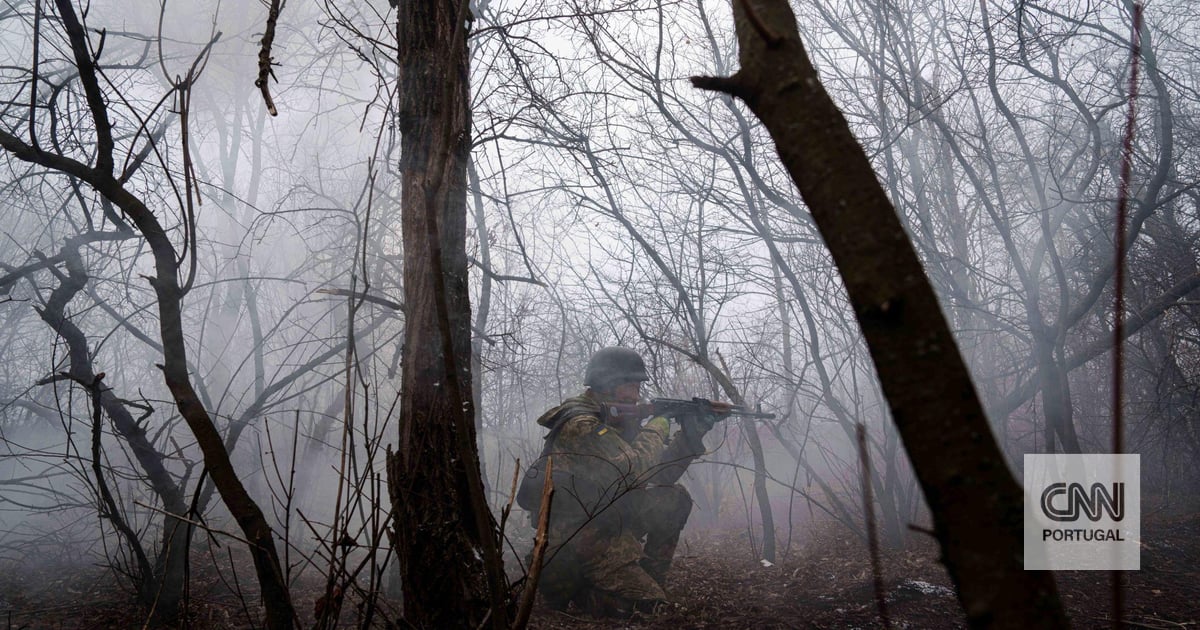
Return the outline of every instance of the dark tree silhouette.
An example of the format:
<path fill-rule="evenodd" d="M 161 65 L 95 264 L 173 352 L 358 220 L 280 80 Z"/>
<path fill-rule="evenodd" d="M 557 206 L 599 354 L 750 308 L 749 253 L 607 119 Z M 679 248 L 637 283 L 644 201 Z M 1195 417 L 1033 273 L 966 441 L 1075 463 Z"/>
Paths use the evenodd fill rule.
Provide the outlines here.
<path fill-rule="evenodd" d="M 896 213 L 841 112 L 824 89 L 800 39 L 794 14 L 783 0 L 733 0 L 741 69 L 731 77 L 695 77 L 695 86 L 728 93 L 742 99 L 766 126 L 788 171 L 805 200 L 841 274 L 894 417 L 930 507 L 946 565 L 970 623 L 976 627 L 1035 628 L 1066 627 L 1066 620 L 1050 573 L 1022 570 L 1022 496 L 990 431 L 975 389 L 929 282 Z"/>

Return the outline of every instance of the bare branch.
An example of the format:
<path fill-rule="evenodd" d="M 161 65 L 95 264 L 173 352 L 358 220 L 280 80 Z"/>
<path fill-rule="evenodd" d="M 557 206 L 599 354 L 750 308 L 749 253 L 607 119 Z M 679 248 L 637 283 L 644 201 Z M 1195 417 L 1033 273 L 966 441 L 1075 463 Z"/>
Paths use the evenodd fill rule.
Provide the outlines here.
<path fill-rule="evenodd" d="M 274 40 L 277 21 L 284 4 L 283 0 L 271 0 L 266 26 L 261 42 L 258 63 L 258 76 L 255 84 L 260 90 L 268 110 L 271 116 L 277 116 L 278 112 L 269 90 L 269 79 L 274 78 L 271 53 Z"/>

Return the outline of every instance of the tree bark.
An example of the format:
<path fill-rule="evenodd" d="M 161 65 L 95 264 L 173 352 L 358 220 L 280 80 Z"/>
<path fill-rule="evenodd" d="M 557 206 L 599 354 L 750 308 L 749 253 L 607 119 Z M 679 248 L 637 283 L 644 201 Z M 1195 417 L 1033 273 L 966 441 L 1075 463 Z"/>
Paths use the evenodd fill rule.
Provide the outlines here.
<path fill-rule="evenodd" d="M 993 438 L 968 373 L 920 263 L 867 158 L 838 109 L 823 88 L 800 40 L 794 14 L 785 0 L 733 0 L 741 68 L 733 77 L 695 77 L 697 87 L 722 91 L 743 99 L 770 132 L 783 162 L 808 205 L 843 278 L 894 417 L 928 501 L 945 562 L 971 626 L 1000 628 L 1061 628 L 1067 624 L 1051 573 L 1022 570 L 1022 494 Z"/>
<path fill-rule="evenodd" d="M 399 561 L 406 622 L 417 628 L 476 628 L 486 624 L 497 629 L 508 626 L 507 589 L 499 547 L 498 532 L 484 494 L 475 441 L 471 371 L 471 329 L 465 241 L 466 219 L 466 171 L 470 148 L 468 62 L 464 23 L 466 4 L 450 0 L 415 0 L 398 5 L 399 93 L 399 126 L 401 131 L 402 225 L 406 330 L 402 363 L 399 448 L 388 459 L 389 489 L 395 520 L 395 543 Z"/>

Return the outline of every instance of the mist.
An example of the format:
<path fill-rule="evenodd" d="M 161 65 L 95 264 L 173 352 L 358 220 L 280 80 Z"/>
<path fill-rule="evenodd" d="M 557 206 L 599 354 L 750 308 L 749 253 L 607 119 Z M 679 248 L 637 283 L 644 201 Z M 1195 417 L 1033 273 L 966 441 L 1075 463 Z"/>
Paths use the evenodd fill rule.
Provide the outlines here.
<path fill-rule="evenodd" d="M 453 377 L 403 378 L 419 347 L 440 350 L 441 330 L 411 336 L 422 304 L 410 301 L 416 252 L 404 183 L 425 151 L 450 174 L 456 149 L 402 152 L 403 136 L 417 128 L 404 99 L 441 103 L 442 77 L 427 94 L 403 94 L 405 82 L 436 72 L 434 60 L 401 66 L 395 2 L 295 3 L 239 3 L 55 2 L 12 2 L 0 10 L 0 506 L 0 611 L 13 627 L 278 627 L 422 626 L 409 579 L 408 506 L 429 498 L 397 481 L 399 461 L 477 470 L 490 516 L 455 494 L 457 521 L 493 527 L 515 610 L 539 526 L 512 498 L 522 471 L 540 456 L 546 429 L 535 422 L 546 410 L 583 391 L 588 359 L 604 346 L 632 347 L 648 366 L 644 397 L 720 399 L 776 415 L 774 420 L 723 418 L 681 480 L 694 502 L 670 576 L 674 608 L 634 619 L 635 627 L 758 627 L 810 622 L 827 627 L 959 627 L 978 624 L 942 560 L 949 531 L 930 507 L 863 329 L 822 226 L 779 156 L 818 149 L 780 145 L 742 96 L 694 88 L 691 77 L 730 77 L 743 66 L 731 3 L 483 2 L 445 3 L 453 30 L 431 37 L 466 42 L 464 177 L 459 220 L 429 230 L 464 250 L 467 275 L 460 286 L 450 274 L 447 327 L 464 333 Z M 1021 483 L 1025 455 L 1140 453 L 1142 573 L 1127 573 L 1117 612 L 1126 623 L 1185 622 L 1196 588 L 1160 576 L 1196 553 L 1200 493 L 1200 302 L 1197 41 L 1200 19 L 1185 1 L 1148 4 L 1134 58 L 1132 4 L 793 2 L 803 50 L 859 143 L 935 293 L 1011 479 Z M 412 405 L 413 382 L 467 414 L 476 454 L 423 452 L 413 441 L 438 411 Z M 1057 575 L 1067 613 L 1080 628 L 1102 623 L 1081 616 L 1112 599 L 1085 571 Z M 547 628 L 583 627 L 586 623 L 538 604 L 529 624 Z"/>

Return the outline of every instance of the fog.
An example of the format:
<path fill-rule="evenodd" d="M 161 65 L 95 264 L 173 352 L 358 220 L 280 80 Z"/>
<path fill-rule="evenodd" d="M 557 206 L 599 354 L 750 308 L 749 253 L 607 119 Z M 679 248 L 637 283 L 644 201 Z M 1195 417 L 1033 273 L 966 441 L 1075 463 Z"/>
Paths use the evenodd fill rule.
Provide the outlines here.
<path fill-rule="evenodd" d="M 933 526 L 837 268 L 766 131 L 741 100 L 691 87 L 689 76 L 732 74 L 739 62 L 729 3 L 472 2 L 469 36 L 472 127 L 467 216 L 475 417 L 481 471 L 497 521 L 503 517 L 509 575 L 521 576 L 534 533 L 526 512 L 510 506 L 514 476 L 542 451 L 541 412 L 581 392 L 591 353 L 614 344 L 638 349 L 649 367 L 646 396 L 731 400 L 777 415 L 774 421 L 728 419 L 718 424 L 683 480 L 695 502 L 684 540 L 735 540 L 736 553 L 775 564 L 794 559 L 816 530 L 867 545 L 857 425 L 873 470 L 871 516 L 885 549 L 905 549 Z M 1200 220 L 1196 155 L 1200 19 L 1187 2 L 1149 3 L 1132 137 L 1126 145 L 1131 17 L 1125 4 L 982 3 L 838 2 L 792 3 L 807 52 L 864 149 L 925 267 L 1014 476 L 1029 452 L 1111 452 L 1114 243 L 1122 151 L 1131 149 L 1123 419 L 1126 452 L 1142 454 L 1143 513 L 1194 514 L 1199 505 L 1200 403 Z M 383 615 L 399 615 L 385 453 L 397 448 L 404 330 L 395 10 L 388 2 L 286 3 L 278 19 L 268 89 L 279 115 L 270 116 L 256 82 L 267 8 L 260 3 L 124 3 L 92 1 L 83 20 L 110 123 L 116 176 L 161 222 L 178 260 L 187 373 L 242 482 L 276 534 L 287 582 L 305 614 L 344 543 L 356 593 L 381 593 Z M 21 154 L 24 144 L 87 166 L 101 153 L 93 110 L 56 3 L 13 2 L 0 9 L 0 171 L 0 564 L 17 574 L 105 567 L 106 582 L 125 592 L 162 551 L 178 507 L 200 528 L 191 538 L 191 571 L 253 579 L 237 524 L 212 485 L 198 441 L 166 384 L 154 255 L 140 225 L 86 181 Z M 6 583 L 0 610 L 23 610 Z"/>

